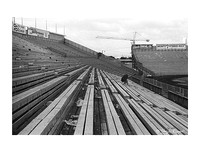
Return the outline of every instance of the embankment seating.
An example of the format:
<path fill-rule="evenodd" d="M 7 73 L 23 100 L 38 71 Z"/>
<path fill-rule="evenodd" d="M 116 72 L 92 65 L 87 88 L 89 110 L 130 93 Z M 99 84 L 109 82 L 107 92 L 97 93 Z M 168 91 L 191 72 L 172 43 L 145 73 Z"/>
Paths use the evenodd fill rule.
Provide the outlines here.
<path fill-rule="evenodd" d="M 92 68 L 89 68 L 79 76 L 74 82 L 70 84 L 64 92 L 60 95 L 43 111 L 26 126 L 19 134 L 24 135 L 28 135 L 28 134 L 32 135 L 47 134 L 54 134 L 63 120 L 66 113 L 70 108 L 76 96 L 78 91 L 80 90 L 82 81 L 86 80 L 86 78 L 91 69 Z"/>
<path fill-rule="evenodd" d="M 20 131 L 36 116 L 48 105 L 45 105 L 51 98 L 56 96 L 62 89 L 63 88 L 75 79 L 88 66 L 83 67 L 68 73 L 64 75 L 47 82 L 43 84 L 28 90 L 15 96 L 13 96 L 12 102 L 12 117 L 13 125 L 12 123 L 13 129 L 13 134 L 17 134 Z"/>

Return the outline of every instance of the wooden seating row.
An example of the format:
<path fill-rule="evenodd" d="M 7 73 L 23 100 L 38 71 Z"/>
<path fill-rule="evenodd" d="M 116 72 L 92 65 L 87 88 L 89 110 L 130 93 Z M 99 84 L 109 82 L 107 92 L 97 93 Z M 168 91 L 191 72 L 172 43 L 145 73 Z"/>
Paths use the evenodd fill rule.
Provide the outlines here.
<path fill-rule="evenodd" d="M 78 121 L 75 130 L 74 135 L 93 135 L 93 124 L 94 102 L 94 71 L 94 67 L 91 74 L 89 81 L 90 83 L 87 88 L 86 92 L 81 109 L 78 119 Z"/>
<path fill-rule="evenodd" d="M 107 84 L 110 89 L 112 93 L 118 93 L 118 92 L 115 88 L 110 81 L 102 71 L 100 71 Z"/>
<path fill-rule="evenodd" d="M 13 75 L 14 74 L 20 72 L 28 71 L 39 70 L 41 69 L 41 66 L 28 66 L 30 67 L 26 67 L 18 68 L 20 67 L 14 68 L 12 70 Z"/>
<path fill-rule="evenodd" d="M 87 66 L 81 68 L 66 74 L 66 75 L 56 78 L 39 86 L 35 87 L 15 96 L 13 96 L 12 110 L 13 116 L 12 114 L 13 126 L 13 132 L 14 134 L 19 132 L 32 118 L 31 116 L 35 113 L 43 106 L 48 102 L 51 97 L 52 96 L 59 92 L 63 87 L 67 85 L 75 79 Z"/>
<path fill-rule="evenodd" d="M 13 81 L 13 87 L 12 89 L 13 93 L 17 92 L 24 89 L 29 88 L 29 89 L 33 86 L 37 84 L 42 82 L 47 81 L 54 78 L 55 77 L 56 77 L 69 72 L 74 70 L 80 68 L 80 66 L 73 66 L 71 67 L 67 67 L 59 69 L 53 70 L 55 71 L 51 71 L 40 73 L 34 74 L 22 77 L 14 78 Z"/>
<path fill-rule="evenodd" d="M 108 134 L 111 135 L 124 135 L 126 134 L 123 127 L 118 115 L 111 100 L 110 96 L 108 92 L 108 90 L 104 89 L 101 89 L 101 93 L 106 116 L 108 129 Z M 99 85 L 103 86 L 105 88 L 105 85 L 101 76 L 99 72 L 100 71 L 97 71 L 98 81 L 99 81 Z"/>
<path fill-rule="evenodd" d="M 32 67 L 30 66 L 25 66 L 21 68 L 17 67 L 18 68 L 13 68 L 17 70 L 12 76 L 14 77 L 12 78 L 16 78 L 18 77 L 27 76 L 33 74 L 45 72 L 50 71 L 57 69 L 66 67 L 66 66 L 70 67 L 68 66 L 73 66 L 82 65 L 80 64 L 76 64 L 78 63 L 72 64 L 68 64 L 70 63 L 64 64 L 50 64 L 46 63 L 48 64 L 36 66 L 39 68 L 31 69 L 30 70 L 28 69 Z"/>
<path fill-rule="evenodd" d="M 147 88 L 144 88 L 137 84 L 130 82 L 131 86 L 132 84 L 137 88 L 136 91 L 137 91 L 144 95 L 145 97 L 146 95 L 146 99 L 147 99 L 154 102 L 155 105 L 161 108 L 165 108 L 171 111 L 177 112 L 183 115 L 184 115 L 188 116 L 186 115 L 188 114 L 187 109 L 186 109 L 171 101 L 165 98 L 164 97 L 154 93 L 154 92 L 151 91 L 146 89 Z"/>
<path fill-rule="evenodd" d="M 133 110 L 140 118 L 145 124 L 152 134 L 157 134 L 159 131 L 159 134 L 166 134 L 164 135 L 173 134 L 171 135 L 181 134 L 175 127 L 166 120 L 164 119 L 162 115 L 160 115 L 154 111 L 151 107 L 144 103 L 140 103 L 139 105 L 137 101 L 136 103 L 133 99 L 129 99 L 128 101 L 130 106 L 131 106 Z"/>
<path fill-rule="evenodd" d="M 147 135 L 151 133 L 145 128 L 145 127 L 139 119 L 134 113 L 131 109 L 126 102 L 119 93 L 113 92 L 111 91 L 115 99 L 119 105 L 123 113 L 125 118 L 126 118 L 128 123 L 131 128 L 132 132 L 135 134 L 144 135 L 142 134 L 147 134 Z M 113 85 L 112 87 L 112 83 L 110 82 L 110 84 L 108 85 L 111 90 L 112 88 L 113 87 L 115 86 Z M 105 78 L 105 74 L 102 72 L 101 72 L 103 75 Z M 107 81 L 111 81 L 114 82 L 108 78 Z M 128 94 L 124 93 L 126 97 L 128 96 L 126 95 Z M 122 90 L 121 88 L 120 90 Z"/>
<path fill-rule="evenodd" d="M 165 108 L 171 111 L 178 112 L 184 115 L 187 115 L 187 109 L 183 108 L 169 100 L 157 94 L 156 94 L 153 92 L 129 80 L 129 85 L 131 86 L 125 86 L 127 87 L 132 87 L 137 88 L 131 91 L 133 92 L 134 90 L 134 94 L 138 96 L 139 98 L 145 102 L 150 105 L 152 105 L 152 104 L 162 109 L 162 108 L 165 109 Z M 120 83 L 120 78 L 115 75 L 114 75 L 119 84 L 122 86 L 122 83 L 121 85 Z M 122 87 L 126 87 L 124 86 Z"/>
<path fill-rule="evenodd" d="M 174 111 L 175 110 L 168 109 L 167 110 L 168 106 L 166 102 L 160 104 L 164 105 L 162 108 L 158 102 L 159 102 L 156 97 L 157 95 L 158 94 L 154 94 L 154 99 L 150 98 L 149 97 L 151 93 L 151 92 L 147 90 L 145 91 L 140 85 L 140 88 L 126 85 L 122 85 L 119 77 L 106 73 L 105 74 L 112 83 L 117 89 L 120 94 L 114 93 L 113 94 L 115 98 L 118 102 L 123 110 L 125 116 L 129 116 L 128 115 L 127 111 L 125 114 L 125 110 L 124 106 L 129 107 L 130 113 L 134 112 L 135 116 L 135 120 L 139 118 L 139 119 L 148 131 L 152 134 L 167 134 L 176 135 L 187 134 L 187 121 L 178 116 Z M 136 125 L 134 127 L 136 134 L 140 134 L 139 130 Z M 127 98 L 127 95 L 123 93 L 125 92 L 124 91 L 129 94 L 131 98 Z M 120 102 L 121 99 L 121 104 Z M 132 126 L 134 125 L 133 123 Z"/>
<path fill-rule="evenodd" d="M 30 134 L 31 135 L 50 134 L 55 134 L 57 130 L 62 122 L 64 118 L 64 117 L 70 108 L 73 103 L 74 99 L 75 99 L 77 94 L 81 87 L 81 81 L 77 80 L 76 80 L 71 84 L 70 84 L 64 92 L 59 96 L 43 111 L 26 126 L 19 134 L 22 135 L 26 135 Z M 89 68 L 78 77 L 80 80 L 81 78 L 84 79 L 88 74 L 90 70 L 90 68 Z"/>

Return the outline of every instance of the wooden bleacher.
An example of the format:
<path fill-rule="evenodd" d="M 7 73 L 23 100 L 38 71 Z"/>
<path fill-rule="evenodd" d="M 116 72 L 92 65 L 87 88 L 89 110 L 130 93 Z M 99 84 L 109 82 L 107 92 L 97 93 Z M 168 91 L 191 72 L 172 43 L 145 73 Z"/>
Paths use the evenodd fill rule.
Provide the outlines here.
<path fill-rule="evenodd" d="M 73 102 L 71 102 L 76 94 L 77 94 L 77 90 L 80 89 L 81 85 L 81 79 L 85 79 L 83 78 L 86 77 L 90 70 L 90 68 L 88 68 L 85 72 L 80 75 L 77 79 L 79 79 L 80 80 L 76 80 L 59 96 L 42 112 L 27 125 L 19 134 L 24 135 L 30 134 L 31 135 L 46 134 L 50 133 L 54 133 L 59 125 L 63 120 L 63 118 L 62 114 L 67 112 Z"/>
<path fill-rule="evenodd" d="M 126 73 L 130 76 L 134 75 L 134 71 L 111 61 L 105 57 L 97 59 L 94 55 L 79 51 L 71 46 L 69 47 L 65 44 L 56 42 L 28 37 L 23 37 L 13 36 L 13 89 L 12 120 L 13 134 L 28 135 L 38 135 L 42 134 L 49 135 L 64 133 L 78 135 L 135 135 L 188 135 L 188 110 L 167 99 L 129 80 L 127 85 L 122 84 L 121 80 L 121 76 Z M 76 105 L 79 99 L 81 93 L 82 104 Z M 68 118 L 73 118 L 74 123 L 70 124 Z M 65 129 L 68 132 L 60 132 Z"/>
<path fill-rule="evenodd" d="M 74 134 L 77 135 L 92 135 L 93 133 L 93 117 L 94 93 L 94 67 L 93 69 L 89 80 L 89 84 L 91 85 L 88 85 L 86 93 L 80 113 L 78 120 L 78 121 Z"/>
<path fill-rule="evenodd" d="M 161 96 L 150 91 L 130 81 L 129 80 L 129 85 L 123 85 L 120 80 L 120 77 L 98 69 L 93 68 L 87 82 L 87 87 L 83 103 L 80 109 L 74 131 L 74 135 L 93 135 L 95 126 L 94 121 L 96 118 L 94 102 L 95 102 L 95 92 L 96 82 L 98 83 L 99 89 L 103 103 L 103 107 L 105 112 L 106 125 L 105 129 L 109 135 L 123 135 L 128 134 L 126 128 L 130 128 L 131 134 L 142 135 L 188 135 L 188 126 L 187 119 L 182 119 L 187 117 L 187 110 L 174 105 L 169 101 Z M 85 72 L 80 75 L 72 84 L 68 86 L 66 90 L 59 96 L 45 109 L 26 126 L 19 134 L 58 134 L 65 115 L 70 111 L 70 109 L 74 102 L 69 103 L 71 99 L 74 101 L 81 87 L 80 86 L 85 83 L 91 69 L 89 67 Z M 124 125 L 121 117 L 126 120 L 127 126 Z M 116 102 L 119 106 L 119 109 L 116 109 Z M 119 110 L 120 110 L 122 114 L 119 118 Z M 152 94 L 147 96 L 143 94 Z M 151 99 L 153 95 L 154 100 Z M 166 102 L 160 102 L 161 100 Z M 98 81 L 94 80 L 97 78 Z"/>
<path fill-rule="evenodd" d="M 13 78 L 13 95 L 24 91 L 28 88 L 29 89 L 39 84 L 41 84 L 50 80 L 56 77 L 67 73 L 76 69 L 80 68 L 82 66 L 74 66 L 70 67 L 67 67 L 50 71 L 34 74 L 33 74 L 26 76 L 15 78 Z"/>
<path fill-rule="evenodd" d="M 126 101 L 136 114 L 143 122 L 148 128 L 149 131 L 151 131 L 151 134 L 187 134 L 187 122 L 183 119 L 182 118 L 183 117 L 187 117 L 187 110 L 181 107 L 179 109 L 178 105 L 174 106 L 173 105 L 168 103 L 169 102 L 173 102 L 166 99 L 165 99 L 161 96 L 150 91 L 130 81 L 129 82 L 131 86 L 123 86 L 125 87 L 129 87 L 133 86 L 132 89 L 137 92 L 133 97 L 129 98 L 125 95 L 124 96 L 124 92 L 123 87 L 119 88 L 120 87 L 116 87 L 120 94 L 123 96 L 124 100 L 121 97 L 121 100 Z M 111 79 L 111 77 L 116 80 L 120 83 L 120 77 L 106 73 Z M 157 101 L 162 98 L 164 99 L 162 100 L 169 101 L 164 103 Z M 114 95 L 119 101 L 120 97 L 115 94 Z M 154 95 L 153 101 L 149 94 Z M 140 100 L 133 98 L 136 96 L 141 99 Z M 140 98 L 142 94 L 144 98 Z M 178 122 L 176 119 L 179 119 L 179 124 Z M 176 114 L 177 111 L 179 115 Z M 174 116 L 173 118 L 170 116 Z M 113 84 L 112 80 L 111 81 Z M 145 98 L 146 100 L 143 99 Z"/>
<path fill-rule="evenodd" d="M 28 90 L 24 92 L 17 95 L 13 96 L 12 110 L 13 116 L 12 118 L 13 122 L 13 134 L 18 133 L 22 129 L 37 115 L 47 106 L 49 106 L 45 104 L 54 96 L 58 93 L 70 83 L 86 68 L 86 67 L 87 66 L 83 67 L 68 73 L 63 76 L 61 76 L 43 84 Z"/>

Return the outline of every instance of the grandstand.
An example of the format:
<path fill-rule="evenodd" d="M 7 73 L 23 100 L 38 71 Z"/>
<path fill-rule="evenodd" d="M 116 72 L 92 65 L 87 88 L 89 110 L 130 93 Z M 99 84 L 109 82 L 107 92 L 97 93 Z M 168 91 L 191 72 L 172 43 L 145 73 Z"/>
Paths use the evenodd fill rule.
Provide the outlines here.
<path fill-rule="evenodd" d="M 49 35 L 49 39 L 46 34 L 44 37 L 30 35 L 24 31 L 17 32 L 13 30 L 12 37 L 13 46 L 12 51 L 13 69 L 12 89 L 13 93 L 12 102 L 12 131 L 13 135 L 188 135 L 188 110 L 172 101 L 162 96 L 162 92 L 166 93 L 167 90 L 162 90 L 162 83 L 152 82 L 145 78 L 143 86 L 138 84 L 139 77 L 135 76 L 136 71 L 123 65 L 116 61 L 112 61 L 107 57 L 103 55 L 98 59 L 96 52 L 66 39 L 62 36 L 49 32 L 43 32 Z M 129 85 L 123 85 L 120 79 L 125 72 L 130 78 Z M 151 86 L 153 91 L 146 89 Z M 171 96 L 174 94 L 171 87 Z M 179 90 L 184 94 L 183 88 Z M 157 92 L 155 93 L 155 87 Z"/>
<path fill-rule="evenodd" d="M 150 74 L 152 79 L 171 85 L 179 87 L 186 89 L 188 89 L 188 46 L 185 44 L 155 44 L 157 45 L 149 44 L 136 44 L 132 46 L 132 55 L 134 59 L 135 57 L 135 62 L 140 70 L 141 70 L 145 73 Z"/>
<path fill-rule="evenodd" d="M 152 47 L 154 48 L 142 49 L 143 48 L 135 50 L 134 53 L 138 59 L 139 62 L 146 68 L 147 68 L 152 71 L 157 75 L 155 76 L 174 75 L 187 75 L 188 73 L 188 52 L 187 48 L 183 49 L 166 49 L 162 50 L 160 49 L 156 49 L 156 46 Z"/>

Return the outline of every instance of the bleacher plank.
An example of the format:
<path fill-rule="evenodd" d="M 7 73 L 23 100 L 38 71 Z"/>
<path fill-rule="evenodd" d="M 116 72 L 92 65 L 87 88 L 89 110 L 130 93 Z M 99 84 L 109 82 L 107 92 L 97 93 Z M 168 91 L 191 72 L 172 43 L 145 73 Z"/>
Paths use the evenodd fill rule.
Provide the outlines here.
<path fill-rule="evenodd" d="M 34 74 L 26 76 L 15 78 L 13 78 L 12 83 L 13 88 L 14 87 L 18 85 L 23 85 L 21 84 L 27 83 L 31 81 L 37 80 L 46 76 L 54 75 L 54 71 L 49 71 L 47 72 Z"/>
<path fill-rule="evenodd" d="M 18 134 L 21 134 L 26 135 L 31 133 L 36 126 L 50 113 L 64 97 L 65 95 L 65 100 L 68 93 L 69 95 L 69 91 L 74 88 L 71 87 L 74 87 L 75 84 L 76 86 L 78 81 L 74 81 L 69 87 L 68 85 L 68 88 L 62 92 L 62 94 L 55 99 L 48 107 L 35 118 Z M 85 73 L 88 73 L 90 68 L 88 68 L 85 72 L 80 75 L 79 78 L 82 77 L 80 78 L 84 78 L 83 75 L 86 76 L 88 75 Z"/>
<path fill-rule="evenodd" d="M 33 110 L 31 113 L 30 109 L 35 108 L 36 110 L 37 106 L 38 106 L 42 105 L 41 106 L 44 104 L 43 101 L 44 103 L 43 99 L 45 98 L 46 101 L 46 97 L 47 97 L 54 93 L 55 91 L 56 93 L 58 89 L 65 85 L 65 82 L 63 82 L 59 84 L 53 88 L 53 89 L 39 97 L 30 104 L 28 104 L 23 107 L 12 115 L 12 120 L 14 120 L 18 118 L 20 116 L 22 117 L 19 119 L 24 119 L 22 118 L 26 119 L 26 116 L 28 116 L 32 113 L 35 111 Z"/>
<path fill-rule="evenodd" d="M 123 102 L 126 102 L 121 98 L 119 94 L 113 94 L 115 98 L 119 104 L 122 109 L 122 111 L 124 114 L 124 115 L 127 119 L 130 125 L 132 131 L 136 134 L 143 135 L 143 133 L 138 126 L 131 116 L 127 109 L 125 108 L 124 104 L 128 104 Z"/>
<path fill-rule="evenodd" d="M 55 107 L 58 103 L 63 97 L 63 96 L 67 94 L 72 87 L 74 85 L 70 85 L 63 93 L 52 102 L 49 106 L 34 119 L 18 134 L 26 134 L 24 135 L 30 134 L 31 131 L 45 118 Z"/>
<path fill-rule="evenodd" d="M 188 110 L 171 101 L 159 95 L 155 96 L 157 97 L 157 99 L 165 103 L 174 108 L 175 108 L 175 110 L 184 115 L 187 115 L 188 114 Z"/>
<path fill-rule="evenodd" d="M 118 92 L 112 84 L 108 79 L 105 74 L 101 71 L 101 73 L 104 78 L 112 93 L 118 93 Z"/>
<path fill-rule="evenodd" d="M 168 135 L 168 131 L 167 133 L 166 131 L 154 118 L 150 115 L 138 104 L 135 105 L 145 114 L 143 115 L 147 115 L 146 116 L 158 129 L 162 134 L 167 135 Z"/>
<path fill-rule="evenodd" d="M 16 102 L 13 102 L 13 126 L 13 133 L 19 133 L 15 131 L 21 131 L 17 128 L 24 129 L 21 127 L 25 127 L 26 123 L 32 121 L 30 120 L 34 118 L 33 116 L 37 116 L 36 114 L 37 112 L 40 108 L 46 106 L 43 104 L 49 100 L 46 100 L 52 98 L 48 95 L 54 96 L 58 91 L 55 92 L 56 88 L 59 90 L 58 88 L 67 84 L 75 78 L 78 74 L 82 72 L 85 67 L 81 68 L 83 69 L 78 69 L 71 74 L 72 73 L 67 73 L 71 76 L 62 76 L 52 80 L 44 84 L 29 90 L 25 92 L 20 94 L 13 97 L 13 100 Z M 34 90 L 33 92 L 31 91 Z M 70 81 L 69 79 L 70 77 Z"/>
<path fill-rule="evenodd" d="M 179 117 L 174 113 L 170 111 L 166 111 L 166 113 L 173 117 L 175 119 L 179 122 L 186 127 L 188 127 L 188 122 L 187 122 L 183 119 L 182 119 Z"/>
<path fill-rule="evenodd" d="M 107 102 L 112 115 L 113 119 L 114 120 L 117 131 L 118 134 L 121 135 L 125 135 L 126 134 L 120 120 L 118 115 L 116 111 L 109 95 L 107 90 L 104 90 L 106 98 L 107 98 Z"/>
<path fill-rule="evenodd" d="M 188 122 L 188 118 L 186 116 L 182 115 L 178 115 L 178 117 L 179 117 L 186 121 L 187 122 Z"/>
<path fill-rule="evenodd" d="M 171 134 L 175 134 L 176 136 L 177 132 L 175 131 L 177 131 L 175 127 L 174 127 L 167 121 L 161 116 L 151 108 L 147 105 L 145 104 L 140 104 L 156 121 L 164 128 L 164 130 L 163 132 L 167 132 Z"/>
<path fill-rule="evenodd" d="M 126 98 L 130 98 L 130 95 L 123 90 L 114 80 L 111 80 L 111 81 L 116 88 L 120 93 L 121 94 Z"/>
<path fill-rule="evenodd" d="M 164 130 L 152 117 L 146 113 L 144 112 L 146 111 L 142 111 L 146 116 L 150 121 L 151 119 L 151 123 L 152 121 L 154 125 L 158 128 L 160 132 L 164 131 Z M 123 95 L 125 93 L 122 93 L 123 97 L 127 97 Z M 128 91 L 128 90 L 124 88 L 124 90 Z M 167 134 L 165 131 L 163 134 Z M 117 77 L 112 77 L 115 78 L 117 79 Z M 123 85 L 120 86 L 123 88 Z M 139 100 L 137 98 L 134 99 Z M 118 84 L 120 85 L 119 82 Z M 114 80 L 113 79 L 113 81 L 114 81 Z M 115 84 L 115 86 L 116 86 L 116 85 Z M 119 89 L 118 88 L 118 90 L 119 90 Z M 129 93 L 130 95 L 130 92 Z M 157 130 L 156 129 L 156 131 L 157 131 Z"/>
<path fill-rule="evenodd" d="M 102 97 L 105 110 L 106 116 L 108 127 L 109 136 L 110 135 L 117 135 L 117 131 L 115 127 L 114 121 L 113 121 L 111 113 L 108 105 L 108 101 L 106 99 L 105 92 L 104 91 L 106 90 L 101 90 Z"/>
<path fill-rule="evenodd" d="M 142 96 L 157 106 L 161 108 L 166 108 L 171 111 L 177 111 L 185 115 L 187 115 L 187 110 L 184 108 L 179 108 L 178 104 L 177 106 L 173 106 L 176 104 L 174 103 L 172 104 L 172 101 L 170 101 L 166 99 L 165 99 L 159 95 L 154 93 L 139 85 L 130 81 L 131 85 L 136 86 L 137 86 L 138 89 L 134 89 L 139 93 L 143 95 Z M 171 104 L 169 104 L 170 102 Z M 183 110 L 184 109 L 186 110 Z"/>
<path fill-rule="evenodd" d="M 107 90 L 103 89 L 105 90 L 101 90 L 104 105 L 107 118 L 109 134 L 115 135 L 116 134 L 125 135 L 125 132 L 117 114 L 110 97 Z M 99 72 L 97 72 L 98 77 L 100 85 L 103 85 L 105 88 L 105 83 L 104 83 L 102 78 Z M 111 84 L 110 82 L 110 86 L 114 86 Z M 101 71 L 100 71 L 101 73 L 103 72 Z M 105 75 L 104 78 L 105 80 Z"/>
<path fill-rule="evenodd" d="M 130 96 L 127 92 L 126 94 L 126 90 L 125 92 L 124 89 L 114 80 L 115 78 L 114 76 L 113 78 L 111 77 L 106 73 L 106 75 L 112 83 L 120 93 L 120 95 L 121 93 L 123 97 L 124 96 L 126 98 L 130 98 Z"/>
<path fill-rule="evenodd" d="M 134 125 L 135 129 L 132 128 L 133 131 L 136 130 L 135 132 L 138 134 L 150 134 L 148 131 L 139 120 L 137 117 L 129 107 L 127 106 L 128 104 L 126 103 L 125 102 L 121 96 L 120 95 L 115 99 L 117 99 L 119 103 L 121 99 L 122 103 L 123 103 L 125 104 L 121 104 L 122 107 L 124 111 L 125 114 L 126 112 L 126 117 L 127 115 L 130 120 L 131 121 L 131 119 L 135 120 L 131 122 L 132 124 L 133 127 Z M 118 96 L 114 94 L 116 98 L 116 96 Z M 110 78 L 109 75 L 108 77 Z M 126 97 L 125 95 L 124 97 Z"/>
<path fill-rule="evenodd" d="M 80 89 L 80 85 L 81 85 L 80 81 L 74 81 L 72 85 L 73 85 L 69 91 L 63 97 L 57 104 L 53 110 L 51 110 L 51 111 L 40 123 L 30 134 L 33 135 L 48 134 L 48 133 L 55 124 L 62 114 L 66 106 L 67 106 L 75 92 L 79 89 Z"/>
<path fill-rule="evenodd" d="M 74 135 L 80 135 L 84 134 L 84 126 L 86 117 L 88 102 L 90 95 L 90 93 L 91 89 L 90 90 L 91 85 L 89 85 L 86 91 L 86 93 L 83 101 L 83 105 L 82 105 L 78 120 L 78 122 L 76 126 L 75 133 L 74 131 Z"/>
<path fill-rule="evenodd" d="M 132 99 L 128 99 L 129 102 L 131 107 L 132 107 L 134 111 L 140 119 L 145 125 L 151 133 L 152 134 L 156 134 L 160 135 L 162 134 L 160 130 L 157 129 L 157 128 L 149 119 L 143 112 L 140 108 L 137 107 L 135 103 Z"/>
<path fill-rule="evenodd" d="M 21 107 L 25 105 L 29 102 L 35 98 L 39 96 L 44 92 L 50 89 L 54 86 L 63 81 L 67 79 L 67 77 L 65 76 L 61 76 L 46 83 L 37 87 L 31 89 L 18 95 L 14 96 L 13 95 L 12 111 L 15 111 Z"/>
<path fill-rule="evenodd" d="M 91 85 L 90 88 L 90 96 L 88 102 L 87 113 L 85 123 L 84 135 L 93 135 L 93 117 L 94 113 L 93 115 L 94 107 L 94 85 Z M 93 79 L 92 81 L 94 81 Z"/>
<path fill-rule="evenodd" d="M 179 132 L 181 132 L 186 135 L 188 134 L 188 132 L 187 128 L 175 120 L 170 116 L 160 109 L 158 108 L 152 108 L 154 109 L 159 113 L 167 120 L 175 127 L 177 128 Z"/>
<path fill-rule="evenodd" d="M 92 135 L 93 133 L 93 115 L 94 99 L 94 85 L 91 84 L 94 84 L 94 71 L 95 69 L 93 67 L 91 74 L 89 82 L 90 84 L 87 89 L 85 97 L 83 103 L 80 113 L 77 125 L 74 133 L 75 135 L 78 134 Z"/>
<path fill-rule="evenodd" d="M 126 86 L 121 83 L 118 82 L 119 85 L 130 95 L 133 99 L 137 101 L 141 101 L 141 99 L 137 96 L 129 89 L 127 88 L 130 86 Z"/>
<path fill-rule="evenodd" d="M 63 112 L 63 113 L 59 118 L 55 124 L 51 129 L 48 134 L 52 135 L 53 134 L 58 134 L 60 130 L 61 124 L 62 126 L 62 121 L 63 121 L 66 115 L 70 110 L 70 107 L 69 107 L 71 104 L 71 107 L 74 103 L 74 99 L 75 100 L 79 92 L 80 91 L 76 91 L 69 103 L 68 105 L 70 105 L 67 107 L 66 107 L 64 111 Z M 76 81 L 80 81 L 81 84 L 83 84 L 83 83 L 86 79 L 87 78 L 89 73 L 90 73 L 91 67 L 89 67 L 89 68 L 85 70 L 86 71 L 82 73 L 76 80 Z"/>

